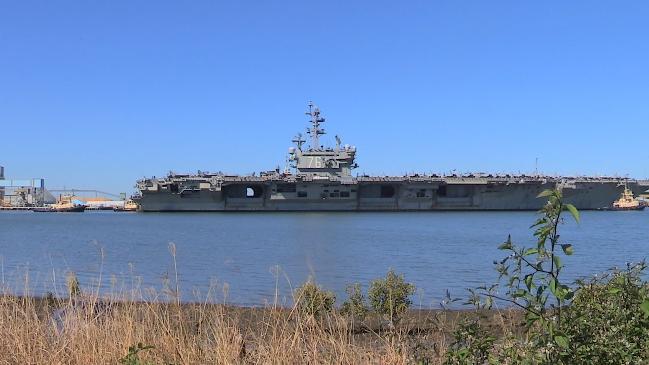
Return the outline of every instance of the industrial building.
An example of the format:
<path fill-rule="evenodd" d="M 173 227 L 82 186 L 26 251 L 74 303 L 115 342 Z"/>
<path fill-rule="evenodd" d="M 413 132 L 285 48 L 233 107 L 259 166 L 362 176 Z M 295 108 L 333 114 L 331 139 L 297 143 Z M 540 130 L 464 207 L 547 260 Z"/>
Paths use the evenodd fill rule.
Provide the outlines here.
<path fill-rule="evenodd" d="M 45 179 L 41 178 L 13 179 L 7 179 L 5 176 L 4 166 L 0 166 L 0 206 L 7 208 L 22 208 L 42 206 L 56 201 L 55 197 L 45 189 Z"/>

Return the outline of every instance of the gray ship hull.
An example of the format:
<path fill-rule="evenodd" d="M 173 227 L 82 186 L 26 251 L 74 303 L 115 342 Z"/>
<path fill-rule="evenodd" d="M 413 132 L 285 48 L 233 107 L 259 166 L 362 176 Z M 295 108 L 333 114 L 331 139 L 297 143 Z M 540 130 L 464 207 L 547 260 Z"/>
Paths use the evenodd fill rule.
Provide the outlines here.
<path fill-rule="evenodd" d="M 536 197 L 544 190 L 561 186 L 566 202 L 574 204 L 580 210 L 606 209 L 619 197 L 624 188 L 618 181 L 580 181 L 561 183 L 536 180 L 527 182 L 445 181 L 396 181 L 370 182 L 358 181 L 353 184 L 310 182 L 257 181 L 253 182 L 222 182 L 220 186 L 200 187 L 200 182 L 194 184 L 192 189 L 180 189 L 171 182 L 166 189 L 163 183 L 152 189 L 142 191 L 138 202 L 142 211 L 371 211 L 506 210 L 539 210 L 545 201 Z M 632 182 L 627 185 L 636 195 L 649 189 L 649 184 Z"/>

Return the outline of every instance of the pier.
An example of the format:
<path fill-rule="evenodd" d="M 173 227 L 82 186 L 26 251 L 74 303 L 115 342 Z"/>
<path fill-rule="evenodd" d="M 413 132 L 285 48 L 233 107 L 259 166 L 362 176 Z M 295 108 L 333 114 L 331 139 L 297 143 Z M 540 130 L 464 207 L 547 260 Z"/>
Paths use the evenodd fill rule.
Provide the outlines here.
<path fill-rule="evenodd" d="M 0 206 L 0 211 L 30 211 L 34 209 L 45 208 L 47 208 L 44 206 L 31 206 L 27 207 L 23 206 Z"/>

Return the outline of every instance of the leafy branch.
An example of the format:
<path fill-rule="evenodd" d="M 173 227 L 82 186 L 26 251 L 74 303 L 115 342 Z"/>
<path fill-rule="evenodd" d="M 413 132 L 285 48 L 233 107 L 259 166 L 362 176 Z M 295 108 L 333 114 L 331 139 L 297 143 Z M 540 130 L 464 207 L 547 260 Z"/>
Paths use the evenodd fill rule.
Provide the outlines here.
<path fill-rule="evenodd" d="M 541 215 L 530 228 L 535 228 L 536 247 L 529 248 L 519 247 L 513 243 L 510 235 L 498 248 L 509 254 L 501 260 L 494 262 L 496 270 L 499 274 L 499 283 L 489 287 L 485 286 L 470 290 L 471 296 L 468 302 L 478 307 L 491 308 L 495 300 L 505 302 L 524 310 L 528 330 L 536 325 L 543 330 L 535 332 L 541 342 L 552 341 L 561 348 L 568 347 L 568 340 L 561 332 L 562 310 L 576 294 L 573 289 L 561 282 L 562 262 L 561 257 L 572 255 L 574 251 L 572 245 L 562 242 L 559 228 L 563 220 L 562 216 L 565 211 L 569 212 L 577 223 L 580 219 L 580 214 L 574 206 L 564 202 L 561 189 L 544 190 L 538 197 L 547 198 L 547 202 L 539 212 Z M 498 293 L 499 288 L 504 288 L 504 295 Z"/>

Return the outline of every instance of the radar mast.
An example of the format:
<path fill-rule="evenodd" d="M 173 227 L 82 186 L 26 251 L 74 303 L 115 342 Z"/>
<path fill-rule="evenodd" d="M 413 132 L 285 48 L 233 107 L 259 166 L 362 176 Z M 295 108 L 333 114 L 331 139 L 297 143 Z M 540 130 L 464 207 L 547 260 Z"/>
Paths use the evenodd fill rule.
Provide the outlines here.
<path fill-rule="evenodd" d="M 302 150 L 302 145 L 303 145 L 305 141 L 302 137 L 302 133 L 298 133 L 296 137 L 291 141 L 296 144 L 298 149 L 301 150 Z"/>
<path fill-rule="evenodd" d="M 307 133 L 311 136 L 311 149 L 320 149 L 319 136 L 326 133 L 324 129 L 320 128 L 320 124 L 325 122 L 325 118 L 320 116 L 320 111 L 318 107 L 314 105 L 310 100 L 308 105 L 309 109 L 305 114 L 311 116 L 311 122 L 312 126 L 307 129 Z"/>

